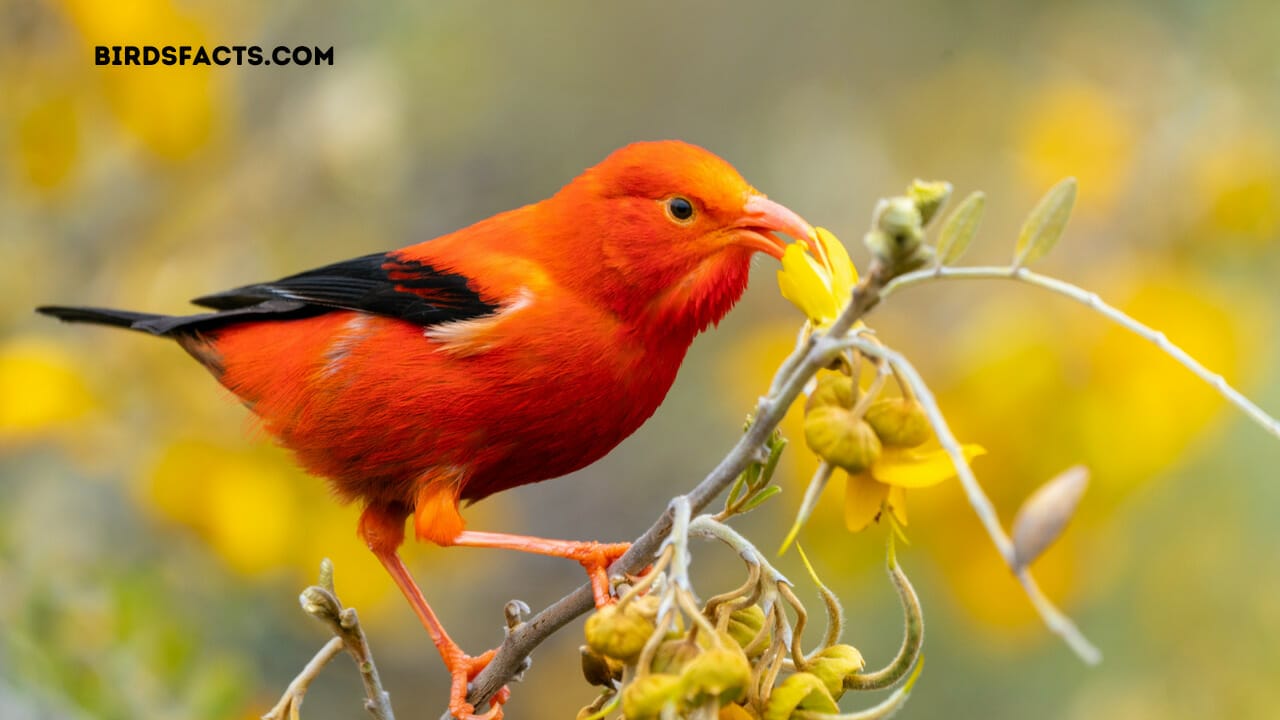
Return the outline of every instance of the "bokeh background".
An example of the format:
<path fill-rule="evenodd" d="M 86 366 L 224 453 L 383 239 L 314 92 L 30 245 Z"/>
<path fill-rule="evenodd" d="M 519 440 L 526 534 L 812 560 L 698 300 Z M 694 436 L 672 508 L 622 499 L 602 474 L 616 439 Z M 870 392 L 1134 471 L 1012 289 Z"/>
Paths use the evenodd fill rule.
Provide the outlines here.
<path fill-rule="evenodd" d="M 591 3 L 91 2 L 0 2 L 0 583 L 0 718 L 251 718 L 265 711 L 326 636 L 294 600 L 325 555 L 336 561 L 339 593 L 361 611 L 400 717 L 436 717 L 444 704 L 443 668 L 412 616 L 353 533 L 358 509 L 340 506 L 255 429 L 243 409 L 174 346 L 134 334 L 53 324 L 30 310 L 49 301 L 180 312 L 189 297 L 431 237 L 550 193 L 579 171 L 630 140 L 678 137 L 728 157 L 758 187 L 856 246 L 876 197 L 899 192 L 912 177 L 939 178 L 988 193 L 988 214 L 971 260 L 1004 262 L 1024 213 L 1054 180 L 1076 174 L 1081 194 L 1066 240 L 1042 268 L 1093 289 L 1185 346 L 1271 409 L 1280 409 L 1276 374 L 1280 207 L 1280 4 L 1263 0 L 1208 2 Z M 1037 566 L 1042 582 L 1107 654 L 1100 669 L 1083 668 L 1036 620 L 953 483 L 911 496 L 911 546 L 901 557 L 922 593 L 928 620 L 927 667 L 902 718 L 1276 718 L 1280 695 L 1280 446 L 1153 349 L 1066 301 L 1006 283 L 934 285 L 897 296 L 870 319 L 884 339 L 915 357 L 962 437 L 990 449 L 975 467 L 1006 519 L 1041 480 L 1078 461 L 1094 469 L 1094 482 L 1068 535 Z M 727 450 L 802 320 L 777 294 L 772 263 L 761 261 L 742 306 L 696 345 L 664 408 L 609 458 L 571 477 L 495 497 L 468 511 L 472 528 L 607 539 L 631 538 Z M 501 606 L 514 596 L 540 608 L 582 581 L 576 565 L 494 551 L 410 546 L 405 552 L 432 602 L 464 646 L 478 651 L 500 640 Z M 897 649 L 901 616 L 881 568 L 885 528 L 846 534 L 833 490 L 801 539 L 848 606 L 849 638 L 875 664 Z M 94 44 L 333 45 L 333 67 L 97 68 L 91 50 Z M 594 694 L 579 678 L 576 625 L 542 647 L 509 712 L 513 718 L 568 718 Z M 762 547 L 773 548 L 787 530 L 811 462 L 793 444 L 782 481 L 786 491 L 744 524 Z M 310 719 L 361 717 L 357 673 L 342 658 L 315 685 L 303 712 Z M 738 582 L 733 559 L 706 549 L 694 567 L 706 595 Z M 802 577 L 792 553 L 781 566 Z"/>

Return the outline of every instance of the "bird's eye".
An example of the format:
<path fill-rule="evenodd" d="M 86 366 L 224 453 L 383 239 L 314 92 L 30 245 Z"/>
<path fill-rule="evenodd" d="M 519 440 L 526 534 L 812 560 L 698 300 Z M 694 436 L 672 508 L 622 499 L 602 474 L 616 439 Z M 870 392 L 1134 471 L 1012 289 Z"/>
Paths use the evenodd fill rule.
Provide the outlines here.
<path fill-rule="evenodd" d="M 694 208 L 691 202 L 684 197 L 676 196 L 667 200 L 665 205 L 668 215 L 674 220 L 681 223 L 686 223 L 694 216 Z"/>

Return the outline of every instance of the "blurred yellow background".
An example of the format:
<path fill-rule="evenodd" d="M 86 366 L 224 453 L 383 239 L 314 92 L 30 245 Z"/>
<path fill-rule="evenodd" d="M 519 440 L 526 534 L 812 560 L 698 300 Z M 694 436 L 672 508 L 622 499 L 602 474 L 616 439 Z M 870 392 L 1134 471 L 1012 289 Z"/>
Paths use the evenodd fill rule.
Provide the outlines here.
<path fill-rule="evenodd" d="M 31 2 L 0 2 L 0 519 L 0 718 L 250 718 L 266 710 L 326 636 L 294 603 L 323 556 L 335 559 L 339 595 L 360 609 L 400 717 L 437 717 L 448 686 L 434 649 L 354 533 L 357 508 L 341 507 L 254 428 L 245 411 L 176 347 L 131 333 L 56 325 L 31 309 L 52 302 L 181 313 L 190 297 L 428 238 L 551 193 L 579 171 L 628 141 L 673 137 L 701 144 L 731 160 L 755 186 L 856 245 L 876 200 L 921 175 L 988 192 L 988 214 L 970 261 L 1005 262 L 1022 217 L 1048 185 L 1068 174 L 1080 178 L 1080 197 L 1066 239 L 1041 268 L 1090 288 L 1167 334 L 1272 410 L 1280 408 L 1276 374 L 1280 198 L 1280 4 L 1272 2 L 844 3 L 473 3 Z M 1006 283 L 934 285 L 901 294 L 869 319 L 884 339 L 916 360 L 962 437 L 990 450 L 975 466 L 1006 520 L 1035 485 L 1076 461 L 1092 467 L 1095 480 L 1065 540 L 1036 566 L 1043 584 L 1107 655 L 1101 668 L 1085 669 L 1037 622 L 953 483 L 911 499 L 911 546 L 900 557 L 922 593 L 928 623 L 927 667 L 902 718 L 1276 718 L 1280 695 L 1280 446 L 1157 351 L 1066 301 Z M 503 494 L 467 511 L 472 528 L 615 540 L 632 537 L 730 448 L 745 414 L 792 342 L 801 317 L 777 295 L 773 263 L 761 260 L 744 303 L 694 349 L 664 408 L 609 458 L 568 478 Z M 573 564 L 491 550 L 406 548 L 427 595 L 464 647 L 478 651 L 501 640 L 502 603 L 515 596 L 541 608 L 583 580 Z M 876 665 L 898 647 L 900 613 L 880 567 L 885 528 L 846 534 L 834 490 L 800 538 L 848 607 L 850 641 Z M 94 67 L 94 44 L 333 45 L 333 67 Z M 542 647 L 512 703 L 512 718 L 568 718 L 594 694 L 579 678 L 576 625 Z M 782 540 L 811 466 L 799 441 L 787 453 L 785 492 L 744 524 L 763 549 Z M 322 675 L 303 711 L 308 720 L 361 716 L 357 673 L 342 659 Z M 707 595 L 738 581 L 734 561 L 706 550 L 693 566 Z M 792 553 L 781 566 L 803 578 Z"/>

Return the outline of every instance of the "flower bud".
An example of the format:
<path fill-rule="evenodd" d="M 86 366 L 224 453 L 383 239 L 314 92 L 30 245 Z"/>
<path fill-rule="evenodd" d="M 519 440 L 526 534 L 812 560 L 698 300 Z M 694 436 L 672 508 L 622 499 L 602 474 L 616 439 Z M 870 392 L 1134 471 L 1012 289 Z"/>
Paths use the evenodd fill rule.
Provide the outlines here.
<path fill-rule="evenodd" d="M 699 705 L 712 697 L 721 705 L 743 699 L 752 675 L 751 666 L 741 648 L 734 646 L 707 650 L 690 661 L 681 672 L 686 697 L 692 705 Z"/>
<path fill-rule="evenodd" d="M 876 209 L 874 226 L 864 237 L 864 243 L 876 258 L 901 272 L 910 270 L 929 262 L 933 250 L 923 245 L 923 222 L 920 210 L 910 198 L 901 196 L 880 201 Z"/>
<path fill-rule="evenodd" d="M 816 408 L 806 415 L 804 427 L 806 443 L 814 452 L 827 461 L 852 473 L 862 472 L 868 468 L 880 457 L 881 443 L 874 430 L 863 419 L 854 420 L 850 411 L 840 407 L 825 406 Z"/>
<path fill-rule="evenodd" d="M 814 659 L 808 671 L 823 681 L 826 689 L 833 699 L 839 699 L 844 691 L 844 680 L 848 675 L 861 671 L 865 665 L 865 661 L 857 649 L 845 644 L 837 644 L 824 649 Z"/>
<path fill-rule="evenodd" d="M 900 245 L 904 243 L 903 238 L 913 238 L 918 242 L 922 233 L 923 218 L 920 210 L 910 198 L 899 196 L 881 201 L 876 213 L 876 228 L 887 234 Z"/>
<path fill-rule="evenodd" d="M 730 616 L 726 631 L 728 635 L 737 645 L 745 650 L 761 631 L 765 623 L 765 613 L 759 605 L 752 605 L 735 611 Z M 766 642 L 760 644 L 753 654 L 757 656 L 766 648 L 768 635 L 766 633 Z"/>
<path fill-rule="evenodd" d="M 920 214 L 922 225 L 927 225 L 937 212 L 948 200 L 952 191 L 952 187 L 950 183 L 943 181 L 924 181 L 916 178 L 907 190 L 908 197 L 912 200 Z"/>
<path fill-rule="evenodd" d="M 813 674 L 802 672 L 791 675 L 773 689 L 766 704 L 762 720 L 788 720 L 796 710 L 808 710 L 824 713 L 838 713 L 839 709 L 835 701 L 827 691 L 823 681 Z"/>
<path fill-rule="evenodd" d="M 851 377 L 843 374 L 827 374 L 818 380 L 815 390 L 810 395 L 805 405 L 806 411 L 823 406 L 830 406 L 852 408 L 858 396 L 858 391 Z"/>
<path fill-rule="evenodd" d="M 627 662 L 634 660 L 640 653 L 649 638 L 655 630 L 653 616 L 646 613 L 638 601 L 627 603 L 620 611 L 618 605 L 610 605 L 599 609 L 586 621 L 585 632 L 587 643 L 590 649 L 602 655 Z"/>
<path fill-rule="evenodd" d="M 615 682 L 621 680 L 624 667 L 620 661 L 613 659 L 596 652 L 587 646 L 581 646 L 580 651 L 583 676 L 591 685 L 606 687 L 613 687 Z"/>
<path fill-rule="evenodd" d="M 672 674 L 654 673 L 638 677 L 622 691 L 622 706 L 624 717 L 628 720 L 648 720 L 658 718 L 664 707 L 671 703 L 675 703 L 681 692 L 683 685 L 680 677 Z"/>
<path fill-rule="evenodd" d="M 884 398 L 872 403 L 865 415 L 865 420 L 873 429 L 883 445 L 889 447 L 914 447 L 927 441 L 932 433 L 930 424 L 924 409 L 917 401 L 904 398 Z"/>

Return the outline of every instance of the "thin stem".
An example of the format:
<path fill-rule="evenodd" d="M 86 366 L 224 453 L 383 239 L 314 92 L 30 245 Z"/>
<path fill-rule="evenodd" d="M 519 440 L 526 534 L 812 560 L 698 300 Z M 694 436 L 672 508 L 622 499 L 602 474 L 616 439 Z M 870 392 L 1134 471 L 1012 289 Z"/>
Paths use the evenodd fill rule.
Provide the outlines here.
<path fill-rule="evenodd" d="M 892 535 L 890 535 L 887 552 L 886 568 L 903 607 L 905 631 L 903 641 L 895 658 L 885 667 L 877 671 L 857 673 L 846 678 L 843 685 L 848 689 L 857 690 L 872 690 L 892 687 L 915 665 L 923 644 L 923 615 L 919 600 L 909 580 L 898 564 Z"/>
<path fill-rule="evenodd" d="M 344 608 L 333 592 L 325 587 L 311 586 L 304 590 L 299 599 L 304 610 L 326 624 L 334 635 L 342 639 L 344 646 L 355 662 L 360 672 L 366 695 L 365 710 L 376 720 L 395 720 L 389 695 L 383 687 L 363 630 L 354 608 Z"/>
<path fill-rule="evenodd" d="M 1098 294 L 1058 279 L 1039 274 L 1023 268 L 999 267 L 972 267 L 950 268 L 940 266 L 936 268 L 905 274 L 889 282 L 880 294 L 884 298 L 897 290 L 937 279 L 1011 279 L 1044 289 L 1082 304 L 1140 337 L 1150 342 L 1214 389 L 1228 401 L 1274 437 L 1280 438 L 1280 422 L 1229 384 L 1222 375 L 1211 371 L 1184 350 L 1169 340 L 1165 334 L 1140 322 L 1102 300 Z"/>
<path fill-rule="evenodd" d="M 344 650 L 344 643 L 341 637 L 335 636 L 328 641 L 304 667 L 286 689 L 278 703 L 267 713 L 262 716 L 262 720 L 282 720 L 297 717 L 306 692 L 311 683 L 331 660 Z"/>
<path fill-rule="evenodd" d="M 1007 565 L 1017 573 L 1017 567 L 1013 544 L 1003 529 L 994 506 L 986 495 L 969 465 L 959 444 L 942 414 L 934 396 L 917 371 L 903 355 L 884 346 L 868 342 L 860 337 L 848 338 L 849 345 L 872 357 L 878 357 L 890 362 L 911 386 L 928 417 L 941 446 L 950 458 L 969 501 Z M 1061 636 L 1083 661 L 1091 665 L 1101 662 L 1101 654 L 1080 632 L 1074 623 L 1037 590 L 1036 595 L 1031 595 L 1032 603 L 1050 630 Z M 1032 581 L 1022 583 L 1029 595 L 1036 586 Z"/>
<path fill-rule="evenodd" d="M 795 519 L 791 528 L 778 551 L 779 555 L 785 553 L 811 515 L 817 504 L 834 471 L 834 466 L 823 460 L 816 470 L 806 489 Z"/>

